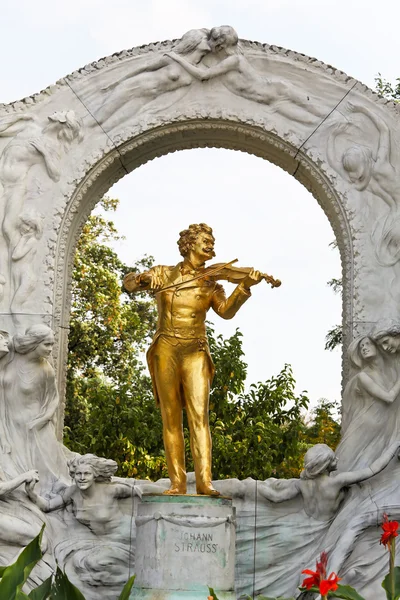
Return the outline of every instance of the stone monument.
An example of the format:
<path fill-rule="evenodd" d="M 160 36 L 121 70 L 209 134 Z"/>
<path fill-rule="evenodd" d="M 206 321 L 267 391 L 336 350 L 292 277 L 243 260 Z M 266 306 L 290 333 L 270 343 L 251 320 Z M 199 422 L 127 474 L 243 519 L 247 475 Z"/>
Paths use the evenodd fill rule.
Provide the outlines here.
<path fill-rule="evenodd" d="M 400 465 L 393 455 L 397 452 L 400 391 L 400 226 L 399 209 L 400 133 L 399 106 L 380 98 L 358 81 L 320 61 L 279 47 L 239 39 L 232 26 L 190 30 L 179 39 L 122 51 L 81 68 L 38 94 L 0 107 L 0 471 L 0 518 L 7 524 L 0 533 L 0 565 L 12 562 L 28 539 L 46 523 L 45 557 L 29 581 L 31 587 L 47 578 L 58 562 L 89 600 L 115 599 L 128 577 L 141 565 L 138 581 L 144 594 L 153 580 L 142 560 L 150 551 L 147 542 L 160 540 L 163 553 L 169 540 L 187 532 L 183 517 L 215 519 L 217 528 L 229 530 L 230 546 L 222 545 L 224 556 L 231 557 L 236 508 L 235 595 L 296 595 L 298 572 L 313 565 L 312 554 L 327 549 L 342 581 L 354 585 L 367 600 L 385 598 L 380 584 L 387 567 L 386 556 L 376 542 L 382 512 L 399 518 Z M 74 251 L 80 230 L 92 208 L 114 182 L 150 159 L 175 151 L 197 147 L 222 147 L 250 152 L 284 168 L 313 193 L 332 225 L 340 251 L 343 270 L 343 435 L 337 451 L 338 475 L 330 471 L 336 459 L 325 449 L 314 450 L 315 471 L 306 458 L 305 477 L 299 482 L 211 481 L 208 427 L 199 417 L 206 415 L 207 395 L 203 389 L 193 435 L 197 482 L 185 479 L 180 436 L 164 417 L 171 480 L 152 483 L 116 479 L 112 462 L 96 457 L 77 457 L 62 445 L 62 437 L 71 276 Z M 165 360 L 167 337 L 173 337 L 169 357 L 196 343 L 202 358 L 200 382 L 207 387 L 213 372 L 201 329 L 206 311 L 219 296 L 218 284 L 210 279 L 196 309 L 186 300 L 190 290 L 176 290 L 176 277 L 188 280 L 207 267 L 198 261 L 181 274 L 180 267 L 160 267 L 149 276 L 127 279 L 127 287 L 153 287 L 160 302 L 160 318 L 166 315 L 169 298 L 178 299 L 177 334 L 166 336 L 163 321 L 149 356 L 161 409 L 165 412 L 166 380 L 159 376 L 158 360 Z M 232 315 L 248 296 L 249 279 L 232 298 Z M 196 498 L 171 494 L 147 497 L 165 491 L 207 493 Z M 333 489 L 331 503 L 325 503 L 321 475 Z M 230 565 L 224 573 L 227 594 L 232 596 Z M 200 246 L 204 264 L 212 255 L 212 245 Z M 171 580 L 155 580 L 158 589 L 171 589 Z M 214 490 L 232 498 L 233 505 L 216 495 Z M 260 274 L 247 272 L 244 276 L 258 282 Z M 193 571 L 193 586 L 203 585 Z M 307 489 L 314 486 L 318 493 L 310 498 Z M 199 553 L 212 562 L 215 553 Z M 179 440 L 175 453 L 169 438 Z M 18 485 L 26 480 L 28 495 Z M 158 537 L 163 530 L 170 532 L 165 540 Z M 140 535 L 152 531 L 143 544 Z M 218 585 L 220 572 L 211 571 Z"/>

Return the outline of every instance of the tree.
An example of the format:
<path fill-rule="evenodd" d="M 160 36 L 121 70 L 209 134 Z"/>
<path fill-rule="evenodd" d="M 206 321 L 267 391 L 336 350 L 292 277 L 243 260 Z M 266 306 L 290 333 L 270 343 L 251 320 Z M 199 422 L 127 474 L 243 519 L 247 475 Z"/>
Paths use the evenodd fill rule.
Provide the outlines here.
<path fill-rule="evenodd" d="M 119 464 L 121 473 L 134 476 L 139 468 L 143 476 L 156 473 L 161 475 L 165 472 L 163 456 L 157 457 L 162 445 L 161 417 L 155 409 L 150 380 L 145 371 L 141 356 L 155 329 L 156 315 L 154 303 L 148 296 L 141 295 L 131 298 L 121 288 L 122 277 L 129 271 L 139 271 L 151 266 L 152 258 L 144 258 L 131 267 L 122 263 L 115 252 L 109 246 L 109 242 L 120 239 L 113 223 L 98 214 L 92 214 L 83 229 L 76 252 L 72 282 L 72 300 L 69 345 L 64 439 L 67 446 L 78 452 L 90 452 L 114 458 Z M 105 212 L 115 211 L 119 201 L 105 197 L 100 204 Z"/>
<path fill-rule="evenodd" d="M 375 86 L 376 91 L 380 96 L 385 98 L 396 102 L 400 102 L 400 78 L 397 78 L 394 85 L 387 80 L 382 78 L 382 76 L 379 72 L 378 75 L 375 79 L 376 87 Z"/>
<path fill-rule="evenodd" d="M 340 440 L 340 424 L 337 419 L 336 415 L 338 414 L 340 408 L 337 402 L 331 402 L 325 399 L 320 399 L 319 403 L 313 410 L 310 422 L 306 424 L 304 435 L 304 440 L 308 446 L 320 443 L 326 444 L 335 450 Z"/>

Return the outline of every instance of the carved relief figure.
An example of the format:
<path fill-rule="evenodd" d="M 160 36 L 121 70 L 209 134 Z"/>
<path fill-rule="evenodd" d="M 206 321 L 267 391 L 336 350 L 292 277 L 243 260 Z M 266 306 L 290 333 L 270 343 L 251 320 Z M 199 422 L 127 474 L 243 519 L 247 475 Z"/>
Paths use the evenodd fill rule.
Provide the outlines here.
<path fill-rule="evenodd" d="M 297 91 L 295 87 L 281 80 L 271 80 L 257 72 L 242 52 L 236 31 L 231 26 L 222 26 L 211 29 L 209 37 L 209 42 L 211 50 L 220 61 L 216 66 L 207 67 L 189 62 L 175 51 L 165 53 L 180 65 L 192 76 L 201 81 L 218 78 L 231 93 L 249 100 L 270 106 L 275 111 L 287 118 L 306 124 L 317 122 L 316 117 L 322 118 L 327 115 L 317 106 L 316 101 L 311 100 L 305 95 Z"/>
<path fill-rule="evenodd" d="M 37 281 L 37 275 L 34 269 L 34 258 L 36 254 L 38 241 L 41 239 L 43 231 L 42 224 L 42 217 L 36 213 L 31 211 L 23 213 L 20 217 L 19 226 L 20 238 L 14 249 L 11 257 L 12 259 L 11 271 L 12 279 L 12 288 L 11 313 L 21 313 L 25 304 L 33 290 L 35 289 Z"/>
<path fill-rule="evenodd" d="M 134 102 L 134 112 L 136 112 L 143 106 L 160 95 L 177 90 L 183 90 L 192 83 L 193 77 L 175 61 L 165 55 L 161 55 L 154 58 L 149 62 L 143 62 L 122 79 L 112 83 L 101 91 L 106 92 L 113 90 L 96 113 L 97 120 L 102 124 L 106 123 L 110 128 L 124 117 L 121 114 L 125 106 Z M 206 54 L 210 52 L 207 29 L 193 29 L 183 35 L 182 39 L 178 41 L 174 48 L 176 55 L 184 57 L 188 64 L 198 64 Z M 157 109 L 165 108 L 177 100 L 175 96 L 167 99 L 167 103 Z"/>
<path fill-rule="evenodd" d="M 6 423 L 5 403 L 2 401 L 0 401 L 0 448 L 2 453 L 10 452 L 10 448 L 7 441 L 6 434 L 5 421 Z M 0 331 L 0 368 L 1 370 L 4 366 L 5 357 L 9 354 L 9 350 L 10 336 L 8 332 L 4 331 Z"/>
<path fill-rule="evenodd" d="M 376 251 L 378 260 L 384 265 L 393 265 L 400 259 L 400 180 L 396 169 L 391 162 L 391 139 L 389 127 L 371 111 L 362 105 L 355 105 L 348 103 L 346 109 L 352 113 L 365 115 L 374 126 L 378 133 L 378 143 L 375 157 L 371 149 L 358 144 L 350 147 L 339 158 L 336 149 L 336 140 L 338 136 L 347 132 L 352 125 L 351 120 L 336 126 L 328 139 L 327 156 L 330 165 L 344 178 L 351 182 L 357 190 L 362 191 L 368 188 L 372 193 L 383 200 L 389 209 L 389 213 L 374 233 L 377 245 Z"/>
<path fill-rule="evenodd" d="M 214 238 L 211 228 L 204 224 L 196 224 L 181 232 L 178 244 L 183 261 L 173 267 L 157 266 L 142 274 L 129 273 L 124 280 L 124 286 L 130 292 L 150 290 L 156 293 L 158 309 L 158 327 L 152 344 L 147 355 L 155 396 L 161 408 L 164 442 L 171 487 L 167 494 L 186 494 L 185 450 L 182 420 L 182 411 L 185 406 L 190 427 L 191 447 L 195 467 L 197 494 L 220 495 L 211 485 L 211 442 L 208 413 L 210 387 L 214 371 L 206 337 L 205 322 L 207 312 L 211 307 L 221 318 L 231 319 L 251 295 L 250 288 L 261 281 L 264 275 L 252 269 L 227 299 L 223 287 L 205 274 L 205 263 L 214 256 Z"/>
<path fill-rule="evenodd" d="M 43 498 L 35 492 L 36 480 L 26 484 L 26 490 L 30 498 L 43 512 L 49 512 L 70 506 L 74 517 L 84 527 L 83 531 L 75 528 L 73 538 L 70 535 L 56 546 L 56 558 L 64 569 L 67 564 L 77 579 L 92 586 L 122 584 L 126 581 L 129 565 L 133 563 L 134 547 L 132 547 L 132 529 L 134 522 L 131 509 L 128 514 L 124 514 L 119 506 L 119 501 L 125 498 L 131 498 L 142 493 L 135 486 L 112 482 L 111 479 L 118 468 L 115 461 L 88 454 L 75 458 L 70 465 L 70 471 L 73 475 L 74 483 L 50 499 Z"/>
<path fill-rule="evenodd" d="M 327 546 L 324 537 L 343 501 L 348 487 L 355 484 L 369 479 L 384 469 L 398 452 L 400 445 L 397 441 L 376 460 L 363 469 L 356 471 L 335 473 L 338 463 L 335 453 L 326 444 L 317 444 L 308 450 L 304 459 L 304 468 L 299 479 L 277 480 L 272 478 L 258 484 L 258 490 L 261 496 L 274 503 L 286 502 L 299 496 L 303 499 L 303 509 L 295 514 L 287 514 L 283 517 L 273 512 L 259 521 L 258 527 L 262 528 L 260 535 L 263 542 L 273 546 L 273 565 L 264 564 L 264 585 L 263 590 L 269 594 L 281 593 L 290 595 L 294 594 L 299 583 L 299 574 L 318 554 L 320 548 L 326 550 L 331 557 L 330 570 L 334 570 L 342 558 L 331 554 L 331 548 Z M 278 542 L 283 539 L 289 540 L 290 546 Z M 284 530 L 290 528 L 290 535 L 284 536 Z M 258 543 L 258 552 L 262 551 Z"/>
<path fill-rule="evenodd" d="M 13 337 L 12 349 L 5 365 L 0 374 L 0 392 L 5 415 L 4 428 L 6 451 L 2 458 L 4 471 L 11 476 L 24 472 L 32 468 L 38 468 L 43 484 L 50 488 L 60 480 L 69 481 L 66 459 L 61 446 L 56 438 L 55 429 L 56 412 L 59 402 L 54 370 L 49 360 L 54 342 L 54 334 L 47 325 L 36 325 L 29 328 L 24 335 L 17 335 Z"/>
<path fill-rule="evenodd" d="M 386 446 L 398 436 L 398 429 L 400 417 L 397 400 L 400 392 L 400 377 L 396 377 L 393 383 L 389 379 L 385 367 L 384 358 L 374 341 L 369 337 L 362 337 L 353 341 L 348 350 L 348 355 L 352 365 L 359 370 L 349 381 L 343 393 L 343 400 L 342 439 L 336 451 L 345 469 L 364 467 L 381 454 Z"/>
<path fill-rule="evenodd" d="M 23 547 L 29 544 L 32 540 L 39 532 L 40 528 L 16 516 L 10 515 L 8 511 L 4 513 L 2 504 L 0 500 L 0 538 L 1 542 L 8 542 L 10 545 Z M 8 481 L 0 480 L 0 498 L 8 494 L 16 489 L 24 483 L 29 484 L 38 481 L 38 472 L 34 469 L 18 476 L 13 479 Z"/>
<path fill-rule="evenodd" d="M 390 319 L 385 319 L 377 323 L 371 333 L 371 336 L 380 348 L 386 353 L 393 356 L 400 351 L 400 323 Z"/>
<path fill-rule="evenodd" d="M 0 221 L 9 257 L 9 266 L 1 265 L 0 273 L 6 280 L 10 282 L 10 272 L 11 258 L 18 243 L 21 235 L 20 228 L 20 217 L 25 211 L 25 204 L 28 188 L 28 176 L 30 169 L 36 165 L 44 165 L 48 176 L 54 181 L 58 181 L 60 177 L 61 160 L 63 155 L 67 151 L 74 140 L 82 141 L 82 123 L 73 110 L 52 113 L 48 118 L 46 126 L 35 118 L 25 115 L 14 115 L 3 118 L 0 122 L 0 136 L 15 136 L 4 149 L 0 157 L 0 210 Z"/>
<path fill-rule="evenodd" d="M 50 512 L 71 505 L 74 517 L 84 525 L 88 526 L 93 533 L 100 536 L 106 535 L 119 541 L 121 540 L 119 533 L 123 516 L 118 507 L 118 499 L 129 498 L 141 493 L 137 487 L 119 483 L 112 483 L 111 479 L 118 467 L 116 461 L 99 457 L 92 454 L 86 454 L 75 458 L 70 465 L 70 472 L 73 473 L 74 485 L 69 486 L 60 494 L 50 499 L 41 498 L 34 490 L 37 481 L 31 481 L 26 487 L 29 496 L 39 507 L 43 512 Z"/>

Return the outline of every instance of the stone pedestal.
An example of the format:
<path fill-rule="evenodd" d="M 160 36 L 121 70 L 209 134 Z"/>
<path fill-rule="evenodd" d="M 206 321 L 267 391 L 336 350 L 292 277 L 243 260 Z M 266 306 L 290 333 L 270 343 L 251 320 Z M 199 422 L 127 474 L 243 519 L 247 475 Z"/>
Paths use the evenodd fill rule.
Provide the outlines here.
<path fill-rule="evenodd" d="M 208 595 L 208 586 L 213 587 L 220 600 L 234 600 L 235 530 L 235 510 L 230 499 L 201 496 L 177 496 L 155 495 L 144 497 L 139 504 L 136 520 L 137 534 L 136 557 L 136 579 L 131 598 L 147 600 L 206 599 Z"/>

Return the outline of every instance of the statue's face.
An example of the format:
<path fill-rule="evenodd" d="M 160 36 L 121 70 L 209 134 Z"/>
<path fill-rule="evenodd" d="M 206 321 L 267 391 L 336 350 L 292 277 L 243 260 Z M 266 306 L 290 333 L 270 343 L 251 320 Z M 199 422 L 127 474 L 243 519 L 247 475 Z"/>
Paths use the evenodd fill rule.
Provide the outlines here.
<path fill-rule="evenodd" d="M 9 352 L 8 341 L 8 339 L 4 336 L 0 334 L 0 357 L 3 356 Z"/>
<path fill-rule="evenodd" d="M 41 357 L 42 358 L 48 358 L 51 354 L 54 344 L 54 337 L 53 333 L 51 333 L 37 346 L 36 351 L 37 356 Z"/>
<path fill-rule="evenodd" d="M 214 247 L 215 242 L 214 237 L 210 234 L 201 232 L 197 237 L 197 238 L 193 245 L 192 250 L 197 256 L 200 260 L 201 259 L 205 261 L 209 260 L 215 256 Z"/>
<path fill-rule="evenodd" d="M 93 470 L 90 465 L 80 464 L 76 469 L 74 478 L 75 482 L 79 489 L 84 490 L 90 488 L 93 483 L 95 479 Z"/>
<path fill-rule="evenodd" d="M 329 471 L 332 472 L 337 470 L 338 466 L 338 460 L 336 456 L 335 456 L 331 463 L 329 467 Z"/>
<path fill-rule="evenodd" d="M 368 338 L 364 338 L 360 343 L 360 352 L 362 357 L 364 358 L 368 358 L 372 357 L 376 355 L 376 348 L 373 342 Z"/>
<path fill-rule="evenodd" d="M 378 340 L 378 345 L 386 352 L 390 354 L 394 354 L 399 349 L 400 341 L 400 336 L 397 336 L 385 335 Z"/>

